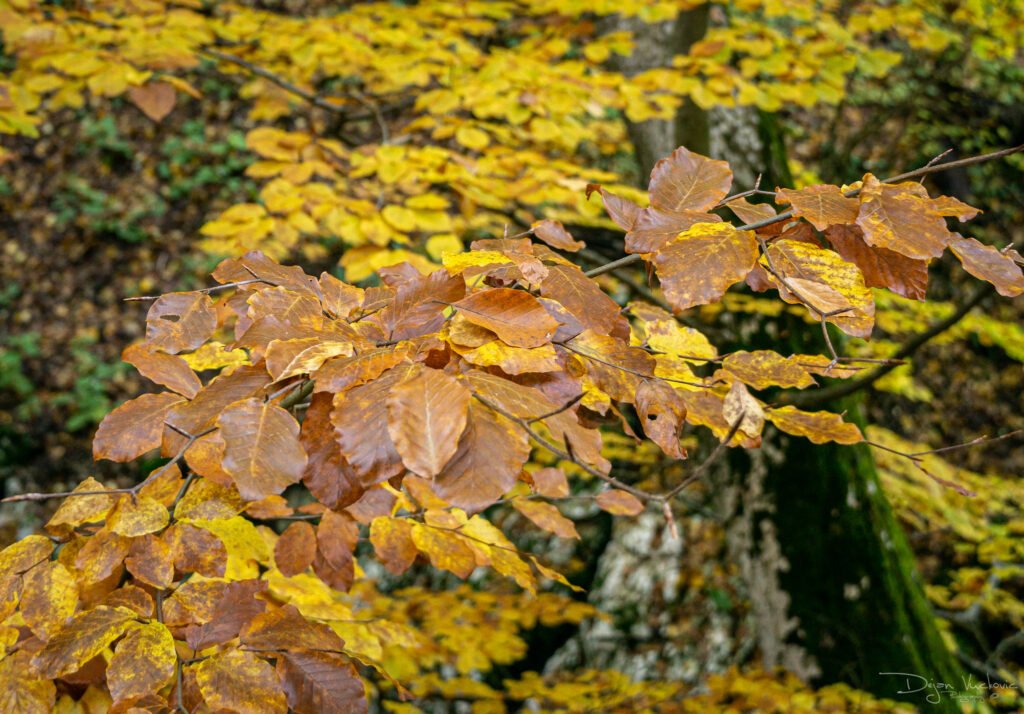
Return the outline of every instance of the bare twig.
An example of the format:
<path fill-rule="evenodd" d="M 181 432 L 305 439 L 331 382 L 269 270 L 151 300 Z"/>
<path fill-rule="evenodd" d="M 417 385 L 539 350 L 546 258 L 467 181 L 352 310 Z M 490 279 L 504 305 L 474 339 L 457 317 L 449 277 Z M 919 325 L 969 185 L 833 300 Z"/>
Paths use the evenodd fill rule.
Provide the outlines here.
<path fill-rule="evenodd" d="M 729 431 L 724 439 L 717 444 L 715 448 L 702 463 L 697 466 L 692 473 L 676 486 L 662 497 L 666 504 L 692 483 L 699 479 L 708 468 L 715 462 L 738 431 L 746 414 L 743 411 L 731 426 Z"/>
<path fill-rule="evenodd" d="M 207 294 L 222 290 L 230 289 L 254 283 L 265 282 L 271 285 L 275 284 L 259 278 L 250 279 L 189 291 L 197 293 Z M 158 295 L 154 296 L 139 296 L 123 298 L 124 302 L 139 301 L 153 301 L 158 299 L 163 296 Z"/>

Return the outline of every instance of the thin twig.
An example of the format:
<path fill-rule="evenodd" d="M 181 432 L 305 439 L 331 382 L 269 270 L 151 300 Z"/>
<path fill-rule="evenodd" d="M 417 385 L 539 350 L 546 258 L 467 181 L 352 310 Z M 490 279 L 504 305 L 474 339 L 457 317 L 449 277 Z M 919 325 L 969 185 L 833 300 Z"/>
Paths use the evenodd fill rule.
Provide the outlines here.
<path fill-rule="evenodd" d="M 189 291 L 190 292 L 205 294 L 260 282 L 267 282 L 272 285 L 274 284 L 259 278 L 253 278 L 245 280 Z M 152 301 L 157 300 L 164 296 L 159 295 L 155 296 L 139 296 L 122 298 L 124 302 L 141 301 Z"/>
<path fill-rule="evenodd" d="M 715 448 L 703 462 L 696 467 L 694 471 L 679 484 L 663 496 L 663 500 L 667 502 L 671 500 L 688 486 L 700 478 L 703 474 L 720 455 L 738 431 L 746 414 L 743 411 L 731 426 L 729 431 L 724 439 L 717 444 Z"/>

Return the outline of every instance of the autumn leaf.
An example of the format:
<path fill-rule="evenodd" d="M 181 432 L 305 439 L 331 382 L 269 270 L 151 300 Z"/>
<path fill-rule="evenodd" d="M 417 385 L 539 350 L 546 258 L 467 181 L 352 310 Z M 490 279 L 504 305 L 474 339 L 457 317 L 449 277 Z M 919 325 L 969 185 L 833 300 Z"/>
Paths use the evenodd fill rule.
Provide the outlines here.
<path fill-rule="evenodd" d="M 732 183 L 732 172 L 727 162 L 709 159 L 680 146 L 670 156 L 658 161 L 651 172 L 649 190 L 652 206 L 665 211 L 706 211 L 716 205 L 728 192 Z"/>
<path fill-rule="evenodd" d="M 653 253 L 658 251 L 680 234 L 689 230 L 698 224 L 722 222 L 720 218 L 713 214 L 695 211 L 664 211 L 651 206 L 640 210 L 632 227 L 625 236 L 625 249 L 627 253 Z"/>
<path fill-rule="evenodd" d="M 418 550 L 428 557 L 433 567 L 451 572 L 461 579 L 467 578 L 478 565 L 473 551 L 463 538 L 453 532 L 413 522 L 411 537 Z"/>
<path fill-rule="evenodd" d="M 174 554 L 169 543 L 165 540 L 155 535 L 148 535 L 141 538 L 134 538 L 131 543 L 128 554 L 124 561 L 127 571 L 141 582 L 156 588 L 162 589 L 169 587 L 173 580 L 174 572 Z"/>
<path fill-rule="evenodd" d="M 530 453 L 530 447 L 526 433 L 512 422 L 478 402 L 468 404 L 468 425 L 458 444 L 456 452 L 434 481 L 436 494 L 448 502 L 471 512 L 481 510 L 494 503 L 516 483 L 519 474 Z"/>
<path fill-rule="evenodd" d="M 840 415 L 824 411 L 808 412 L 789 406 L 769 409 L 765 415 L 780 430 L 792 435 L 806 437 L 814 444 L 822 444 L 830 441 L 842 444 L 854 444 L 863 441 L 863 437 L 858 426 L 843 421 Z"/>
<path fill-rule="evenodd" d="M 686 408 L 676 391 L 665 382 L 653 380 L 646 380 L 640 383 L 636 391 L 635 405 L 644 433 L 662 449 L 666 455 L 676 459 L 685 459 L 687 455 L 680 443 L 680 437 L 686 413 Z"/>
<path fill-rule="evenodd" d="M 565 474 L 561 469 L 550 467 L 546 467 L 533 472 L 530 476 L 535 492 L 545 497 L 554 499 L 567 497 L 570 491 L 568 481 Z"/>
<path fill-rule="evenodd" d="M 74 489 L 73 493 L 78 494 L 63 501 L 49 521 L 45 525 L 46 530 L 57 536 L 65 535 L 76 527 L 85 523 L 103 521 L 115 502 L 115 495 L 104 493 L 108 489 L 92 477 L 88 477 Z"/>
<path fill-rule="evenodd" d="M 865 241 L 870 245 L 887 249 L 913 259 L 924 260 L 940 257 L 953 236 L 947 228 L 940 211 L 927 196 L 920 184 L 911 182 L 892 185 L 879 182 L 872 174 L 866 174 L 860 196 L 860 206 L 856 223 L 863 231 Z"/>
<path fill-rule="evenodd" d="M 638 205 L 611 192 L 596 184 L 589 184 L 586 188 L 588 201 L 592 192 L 598 192 L 602 199 L 603 204 L 609 216 L 619 227 L 628 232 L 632 230 L 642 209 Z"/>
<path fill-rule="evenodd" d="M 288 705 L 284 693 L 272 666 L 252 653 L 231 649 L 211 656 L 195 665 L 196 679 L 200 691 L 206 703 L 214 710 L 225 710 L 242 714 L 285 714 Z"/>
<path fill-rule="evenodd" d="M 298 438 L 299 425 L 289 412 L 273 404 L 250 398 L 235 403 L 224 410 L 218 421 L 225 444 L 223 467 L 233 478 L 243 499 L 256 500 L 281 493 L 287 486 L 301 480 L 306 464 L 306 454 Z"/>
<path fill-rule="evenodd" d="M 620 307 L 592 280 L 586 277 L 581 270 L 572 266 L 554 265 L 548 267 L 548 274 L 540 284 L 540 295 L 556 301 L 585 327 L 603 335 L 610 335 L 619 324 L 624 322 L 620 312 Z"/>
<path fill-rule="evenodd" d="M 919 300 L 925 300 L 928 281 L 928 261 L 913 259 L 885 248 L 869 246 L 864 240 L 863 232 L 858 226 L 844 225 L 834 225 L 824 232 L 832 246 L 844 260 L 855 264 L 860 270 L 867 286 L 885 288 L 904 297 Z"/>
<path fill-rule="evenodd" d="M 354 552 L 358 537 L 358 529 L 349 516 L 327 511 L 322 516 L 317 528 L 317 550 L 313 564 L 314 571 L 319 578 L 337 590 L 346 591 L 351 587 L 354 577 Z"/>
<path fill-rule="evenodd" d="M 722 413 L 723 418 L 731 427 L 738 424 L 738 430 L 752 439 L 759 439 L 765 422 L 765 416 L 764 405 L 749 393 L 745 385 L 740 381 L 733 381 L 723 402 Z"/>
<path fill-rule="evenodd" d="M 136 497 L 126 495 L 121 497 L 107 517 L 107 527 L 114 533 L 129 537 L 135 537 L 158 531 L 166 527 L 171 519 L 166 507 L 152 498 L 142 496 Z"/>
<path fill-rule="evenodd" d="M 644 509 L 644 504 L 633 495 L 625 491 L 618 489 L 609 489 L 598 494 L 595 499 L 598 506 L 603 510 L 613 515 L 634 516 L 639 515 Z"/>
<path fill-rule="evenodd" d="M 950 244 L 951 249 L 968 273 L 995 286 L 997 292 L 1006 297 L 1016 297 L 1024 292 L 1024 273 L 1011 256 L 998 250 L 992 246 L 986 245 L 972 238 L 967 238 L 954 234 Z"/>
<path fill-rule="evenodd" d="M 277 673 L 283 685 L 289 707 L 299 714 L 365 714 L 368 710 L 364 684 L 348 657 L 328 652 L 285 652 L 280 655 L 277 665 Z"/>
<path fill-rule="evenodd" d="M 228 552 L 223 541 L 210 531 L 185 523 L 177 523 L 163 536 L 171 549 L 175 568 L 182 572 L 194 572 L 210 577 L 222 577 L 225 573 Z"/>
<path fill-rule="evenodd" d="M 146 337 L 149 344 L 171 354 L 197 349 L 211 337 L 216 327 L 217 322 L 212 300 L 206 294 L 190 292 L 167 293 L 154 302 L 147 315 L 147 330 Z"/>
<path fill-rule="evenodd" d="M 562 515 L 558 508 L 551 504 L 539 501 L 516 499 L 512 501 L 513 507 L 538 527 L 559 537 L 580 539 L 573 522 Z"/>
<path fill-rule="evenodd" d="M 753 268 L 758 258 L 758 247 L 753 232 L 739 231 L 728 223 L 700 223 L 682 233 L 662 248 L 654 257 L 654 264 L 668 301 L 676 314 L 691 307 L 717 301 L 730 286 L 744 279 Z"/>
<path fill-rule="evenodd" d="M 202 388 L 202 384 L 187 362 L 180 357 L 157 351 L 146 345 L 136 344 L 128 347 L 121 353 L 122 360 L 131 364 L 146 378 L 190 399 Z"/>
<path fill-rule="evenodd" d="M 52 681 L 29 676 L 29 661 L 32 655 L 25 649 L 9 654 L 0 661 L 0 711 L 22 714 L 52 714 L 56 701 L 56 687 Z"/>
<path fill-rule="evenodd" d="M 421 367 L 393 388 L 387 398 L 387 422 L 389 434 L 406 467 L 418 475 L 428 478 L 438 475 L 458 449 L 460 436 L 466 428 L 471 392 L 455 379 L 442 371 Z"/>
<path fill-rule="evenodd" d="M 371 521 L 370 532 L 370 538 L 378 558 L 388 571 L 396 575 L 400 575 L 410 567 L 418 556 L 418 550 L 412 539 L 412 524 L 407 519 L 379 516 Z"/>
<path fill-rule="evenodd" d="M 164 424 L 171 409 L 185 401 L 181 396 L 168 392 L 156 394 L 145 394 L 127 402 L 108 414 L 101 422 L 93 441 L 93 458 L 122 462 L 130 461 L 161 446 Z"/>
<path fill-rule="evenodd" d="M 311 565 L 316 554 L 317 546 L 316 533 L 312 526 L 304 522 L 298 521 L 290 524 L 278 539 L 274 549 L 274 562 L 283 575 L 290 577 L 303 572 Z"/>
<path fill-rule="evenodd" d="M 859 207 L 858 199 L 845 197 L 839 187 L 826 184 L 819 184 L 797 190 L 789 189 L 777 189 L 777 202 L 781 204 L 791 204 L 794 216 L 805 218 L 820 232 L 835 224 L 852 224 L 857 220 Z"/>
<path fill-rule="evenodd" d="M 722 362 L 722 368 L 755 389 L 764 389 L 774 386 L 800 389 L 813 386 L 816 382 L 808 371 L 800 365 L 800 357 L 785 357 L 770 350 L 757 350 L 750 352 L 741 350 L 727 355 Z"/>
<path fill-rule="evenodd" d="M 78 586 L 74 575 L 61 563 L 54 561 L 38 564 L 23 576 L 21 598 L 21 614 L 30 629 L 42 642 L 46 642 L 63 627 L 68 618 L 72 616 L 75 611 L 78 600 Z"/>
<path fill-rule="evenodd" d="M 148 117 L 156 123 L 161 122 L 175 107 L 177 96 L 175 89 L 167 82 L 149 82 L 144 85 L 130 88 L 127 97 L 134 104 Z"/>
<path fill-rule="evenodd" d="M 533 234 L 538 238 L 554 248 L 571 252 L 575 252 L 585 247 L 585 243 L 575 240 L 564 227 L 561 222 L 548 219 L 536 222 L 532 226 Z"/>
<path fill-rule="evenodd" d="M 329 508 L 339 509 L 356 502 L 363 493 L 358 476 L 342 454 L 331 419 L 332 395 L 323 393 L 313 395 L 301 426 L 300 441 L 308 456 L 306 467 L 302 477 L 303 482 L 315 498 Z"/>
<path fill-rule="evenodd" d="M 558 327 L 557 323 L 534 297 L 523 291 L 506 288 L 495 288 L 474 293 L 453 305 L 469 321 L 493 331 L 505 342 L 511 346 L 529 348 L 538 347 L 550 341 Z"/>
<path fill-rule="evenodd" d="M 134 612 L 128 609 L 99 606 L 93 609 L 77 613 L 59 630 L 52 637 L 32 660 L 33 669 L 43 678 L 54 679 L 73 672 L 104 650 L 108 645 L 119 637 L 136 617 Z"/>
<path fill-rule="evenodd" d="M 159 691 L 173 679 L 178 659 L 172 634 L 165 625 L 159 622 L 150 622 L 142 625 L 134 625 L 127 630 L 127 634 L 117 645 L 107 670 L 107 683 L 114 701 L 126 700 Z"/>

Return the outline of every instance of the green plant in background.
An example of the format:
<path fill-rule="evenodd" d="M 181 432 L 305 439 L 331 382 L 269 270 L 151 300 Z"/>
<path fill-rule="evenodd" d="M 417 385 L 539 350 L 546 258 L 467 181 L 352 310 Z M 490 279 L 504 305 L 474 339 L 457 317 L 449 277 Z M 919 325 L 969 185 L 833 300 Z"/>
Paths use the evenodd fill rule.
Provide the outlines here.
<path fill-rule="evenodd" d="M 121 362 L 111 364 L 101 361 L 90 347 L 97 341 L 93 336 L 75 338 L 70 345 L 76 368 L 76 377 L 71 389 L 56 395 L 50 402 L 55 406 L 67 406 L 71 412 L 65 424 L 67 430 L 73 432 L 99 423 L 112 406 L 108 393 L 108 383 L 127 374 L 127 365 Z"/>
<path fill-rule="evenodd" d="M 189 120 L 182 125 L 181 134 L 167 138 L 160 147 L 161 160 L 156 169 L 158 177 L 167 182 L 161 189 L 163 196 L 172 201 L 182 199 L 198 189 L 216 186 L 219 196 L 234 197 L 243 194 L 255 195 L 255 185 L 244 176 L 245 169 L 253 160 L 246 146 L 243 132 L 231 130 L 223 138 L 211 138 L 207 136 L 205 123 L 200 120 Z"/>
<path fill-rule="evenodd" d="M 23 420 L 38 414 L 40 407 L 40 398 L 35 392 L 35 385 L 25 373 L 25 360 L 40 356 L 39 332 L 25 332 L 0 338 L 0 395 L 11 393 L 15 397 L 16 405 L 13 411 L 15 419 Z M 16 297 L 18 285 L 9 285 L 0 291 L 0 307 Z"/>

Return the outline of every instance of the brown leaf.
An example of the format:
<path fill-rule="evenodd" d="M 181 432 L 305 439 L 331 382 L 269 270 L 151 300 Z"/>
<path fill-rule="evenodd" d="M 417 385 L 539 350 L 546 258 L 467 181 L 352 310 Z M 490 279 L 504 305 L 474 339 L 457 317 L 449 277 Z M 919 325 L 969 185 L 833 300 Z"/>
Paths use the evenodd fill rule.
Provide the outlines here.
<path fill-rule="evenodd" d="M 167 422 L 189 434 L 197 434 L 213 425 L 225 408 L 232 403 L 258 394 L 271 380 L 263 365 L 243 365 L 226 374 L 222 373 L 202 389 L 192 401 L 177 406 L 167 417 Z M 184 443 L 184 437 L 170 430 L 173 438 L 170 444 L 165 444 L 165 455 L 170 456 L 177 452 Z M 166 446 L 174 447 L 166 454 Z"/>
<path fill-rule="evenodd" d="M 354 551 L 358 538 L 358 528 L 349 516 L 327 511 L 322 516 L 317 529 L 317 551 L 313 565 L 314 571 L 320 579 L 337 590 L 346 591 L 350 588 L 354 579 Z"/>
<path fill-rule="evenodd" d="M 86 543 L 76 554 L 74 564 L 78 571 L 79 580 L 83 590 L 106 579 L 118 571 L 129 551 L 131 540 L 104 529 L 88 539 Z"/>
<path fill-rule="evenodd" d="M 129 100 L 139 108 L 148 118 L 159 124 L 175 107 L 177 95 L 174 87 L 165 82 L 151 81 L 144 85 L 131 87 L 127 94 Z"/>
<path fill-rule="evenodd" d="M 140 697 L 157 692 L 170 683 L 176 672 L 177 655 L 172 634 L 165 625 L 159 622 L 150 622 L 143 625 L 133 625 L 118 644 L 107 668 L 106 679 L 112 698 L 117 701 Z"/>
<path fill-rule="evenodd" d="M 359 479 L 361 487 L 366 488 L 400 474 L 404 469 L 403 462 L 388 433 L 386 400 L 391 389 L 405 379 L 411 372 L 413 365 L 407 364 L 387 370 L 372 382 L 353 388 L 347 392 L 335 395 L 331 417 L 342 453 Z"/>
<path fill-rule="evenodd" d="M 857 220 L 859 205 L 858 199 L 845 197 L 840 188 L 834 185 L 818 184 L 799 189 L 777 189 L 777 202 L 783 205 L 788 203 L 792 205 L 793 215 L 807 219 L 817 230 L 822 231 L 835 224 L 852 224 Z"/>
<path fill-rule="evenodd" d="M 319 284 L 315 278 L 304 273 L 302 269 L 296 266 L 282 266 L 259 251 L 251 251 L 240 258 L 221 261 L 211 276 L 220 283 L 238 282 L 255 278 L 266 280 L 268 285 L 275 285 L 297 292 L 305 292 L 319 299 L 321 294 Z"/>
<path fill-rule="evenodd" d="M 713 214 L 694 211 L 663 211 L 651 206 L 640 210 L 632 229 L 625 235 L 625 252 L 630 253 L 652 253 L 659 250 L 681 233 L 688 230 L 697 224 L 722 222 L 720 218 Z"/>
<path fill-rule="evenodd" d="M 471 322 L 491 330 L 507 344 L 518 347 L 538 347 L 550 341 L 559 325 L 547 312 L 535 297 L 523 291 L 506 288 L 494 288 L 479 291 L 453 305 Z"/>
<path fill-rule="evenodd" d="M 129 553 L 125 560 L 125 565 L 129 573 L 141 582 L 156 588 L 161 589 L 169 587 L 173 580 L 174 572 L 174 555 L 170 546 L 166 541 L 151 534 L 144 537 L 133 539 L 130 546 Z"/>
<path fill-rule="evenodd" d="M 275 340 L 270 342 L 265 355 L 267 370 L 276 383 L 295 376 L 313 374 L 327 361 L 334 358 L 351 356 L 353 352 L 352 342 L 312 338 L 302 338 L 293 340 Z"/>
<path fill-rule="evenodd" d="M 218 421 L 225 444 L 223 467 L 233 478 L 243 499 L 256 500 L 281 493 L 286 487 L 300 480 L 306 467 L 306 454 L 298 438 L 299 426 L 292 415 L 284 409 L 256 398 L 250 398 L 236 403 L 225 409 Z"/>
<path fill-rule="evenodd" d="M 884 248 L 870 246 L 864 241 L 863 232 L 858 226 L 842 225 L 835 225 L 824 231 L 827 239 L 844 260 L 856 264 L 862 273 L 867 286 L 885 288 L 904 297 L 919 300 L 925 300 L 928 281 L 928 260 L 916 260 Z"/>
<path fill-rule="evenodd" d="M 315 393 L 301 425 L 300 440 L 309 457 L 302 479 L 312 495 L 329 509 L 338 510 L 358 501 L 364 490 L 360 485 L 358 476 L 342 454 L 334 426 L 331 421 L 332 395 L 325 393 Z"/>
<path fill-rule="evenodd" d="M 278 652 L 311 650 L 341 652 L 344 647 L 344 642 L 328 625 L 308 620 L 292 605 L 285 606 L 259 614 L 249 623 L 240 637 L 240 641 L 244 648 L 256 651 Z"/>
<path fill-rule="evenodd" d="M 751 395 L 744 384 L 739 381 L 734 381 L 731 385 L 728 393 L 723 401 L 722 415 L 724 419 L 731 427 L 739 422 L 739 431 L 753 439 L 759 439 L 764 427 L 765 415 L 763 404 Z"/>
<path fill-rule="evenodd" d="M 466 427 L 471 396 L 469 390 L 452 377 L 439 370 L 417 366 L 408 378 L 393 388 L 387 398 L 387 414 L 388 432 L 405 465 L 410 471 L 427 478 L 437 476 L 455 453 L 459 445 L 459 439 Z"/>
<path fill-rule="evenodd" d="M 322 293 L 322 303 L 324 310 L 336 319 L 346 319 L 361 305 L 364 297 L 364 290 L 346 283 L 327 272 L 323 272 L 318 280 Z"/>
<path fill-rule="evenodd" d="M 162 530 L 168 525 L 170 518 L 167 508 L 153 498 L 142 496 L 133 497 L 129 495 L 123 495 L 107 517 L 106 525 L 111 532 L 131 538 Z"/>
<path fill-rule="evenodd" d="M 999 294 L 1008 297 L 1016 297 L 1024 292 L 1024 273 L 1010 255 L 1001 252 L 993 246 L 986 245 L 972 238 L 967 238 L 954 234 L 950 247 L 967 272 L 976 277 L 991 283 Z"/>
<path fill-rule="evenodd" d="M 547 467 L 538 470 L 530 474 L 535 492 L 545 497 L 554 499 L 563 498 L 569 495 L 569 485 L 565 473 L 559 468 Z"/>
<path fill-rule="evenodd" d="M 147 314 L 147 341 L 152 346 L 172 354 L 196 349 L 205 343 L 212 335 L 218 324 L 212 301 L 208 295 L 194 292 L 167 293 L 155 301 Z"/>
<path fill-rule="evenodd" d="M 350 357 L 329 360 L 317 371 L 314 392 L 327 392 L 336 393 L 344 391 L 350 387 L 372 381 L 389 369 L 401 363 L 409 357 L 411 349 L 407 342 L 403 344 L 365 351 Z"/>
<path fill-rule="evenodd" d="M 588 201 L 593 192 L 599 193 L 607 213 L 614 223 L 626 231 L 632 230 L 641 211 L 641 207 L 629 200 L 607 191 L 597 184 L 587 184 L 586 193 Z"/>
<path fill-rule="evenodd" d="M 303 572 L 311 565 L 316 554 L 317 546 L 316 532 L 309 523 L 298 521 L 290 524 L 286 530 L 280 536 L 274 548 L 274 561 L 279 571 L 288 578 Z"/>
<path fill-rule="evenodd" d="M 268 586 L 265 581 L 253 580 L 246 580 L 227 583 L 217 600 L 208 621 L 199 626 L 191 626 L 186 632 L 186 640 L 191 649 L 198 651 L 233 640 L 252 622 L 265 612 L 267 603 L 256 596 L 267 591 Z"/>
<path fill-rule="evenodd" d="M 78 588 L 74 575 L 62 564 L 55 561 L 38 564 L 23 576 L 20 610 L 25 623 L 41 642 L 46 642 L 63 627 L 68 618 L 75 612 L 78 599 Z"/>
<path fill-rule="evenodd" d="M 584 242 L 574 240 L 571 235 L 559 221 L 547 219 L 532 224 L 533 234 L 538 238 L 554 248 L 571 252 L 575 252 L 587 246 Z"/>
<path fill-rule="evenodd" d="M 122 634 L 130 622 L 136 618 L 136 614 L 129 609 L 101 606 L 75 614 L 46 644 L 32 660 L 33 669 L 43 678 L 55 679 L 77 670 L 102 651 Z"/>
<path fill-rule="evenodd" d="M 555 300 L 585 327 L 603 335 L 609 335 L 623 319 L 619 305 L 613 300 L 592 280 L 586 277 L 581 270 L 573 266 L 549 265 L 548 276 L 540 283 L 540 293 L 543 297 Z"/>
<path fill-rule="evenodd" d="M 765 389 L 773 386 L 802 389 L 817 384 L 808 371 L 799 364 L 800 357 L 786 357 L 769 350 L 757 350 L 752 352 L 738 351 L 726 356 L 721 364 L 724 369 L 748 385 L 756 389 Z"/>
<path fill-rule="evenodd" d="M 918 183 L 910 182 L 892 185 L 880 183 L 872 174 L 866 174 L 860 198 L 860 208 L 856 223 L 863 231 L 865 240 L 869 245 L 885 248 L 913 259 L 924 260 L 940 257 L 954 235 L 948 229 L 940 211 L 926 195 L 922 196 L 924 190 Z"/>
<path fill-rule="evenodd" d="M 758 259 L 758 245 L 753 233 L 749 231 L 739 231 L 727 223 L 701 223 L 678 236 L 655 255 L 654 264 L 668 301 L 676 314 L 694 306 L 717 302 L 730 286 L 742 280 L 751 272 Z"/>
<path fill-rule="evenodd" d="M 556 506 L 545 502 L 519 499 L 515 499 L 511 502 L 513 507 L 538 527 L 559 537 L 580 539 L 580 537 L 572 521 L 564 517 Z"/>
<path fill-rule="evenodd" d="M 472 512 L 481 510 L 494 503 L 515 484 L 523 465 L 529 457 L 530 447 L 526 433 L 510 421 L 477 402 L 469 404 L 469 424 L 458 445 L 458 450 L 434 482 L 434 488 L 438 496 L 451 504 Z"/>
<path fill-rule="evenodd" d="M 224 577 L 227 558 L 227 549 L 221 540 L 209 531 L 189 524 L 177 523 L 163 535 L 171 549 L 175 567 L 183 573 L 194 572 L 209 577 Z"/>
<path fill-rule="evenodd" d="M 644 509 L 644 505 L 641 501 L 631 494 L 625 491 L 616 489 L 609 489 L 598 494 L 595 499 L 598 506 L 603 510 L 613 515 L 634 516 L 639 515 Z"/>
<path fill-rule="evenodd" d="M 415 544 L 412 539 L 412 524 L 406 519 L 387 516 L 377 516 L 370 524 L 370 538 L 378 558 L 388 571 L 396 575 L 400 575 L 406 571 L 417 558 L 418 552 Z"/>
<path fill-rule="evenodd" d="M 377 315 L 386 342 L 404 340 L 438 331 L 444 322 L 444 312 L 449 304 L 459 300 L 465 295 L 465 281 L 461 276 L 451 275 L 445 270 L 438 270 L 425 277 L 413 269 L 413 276 L 396 287 L 394 301 Z"/>
<path fill-rule="evenodd" d="M 614 338 L 602 335 L 586 330 L 565 345 L 574 354 L 583 358 L 582 361 L 588 375 L 593 382 L 613 399 L 620 402 L 633 403 L 641 379 L 654 376 L 655 360 L 643 350 L 631 346 Z"/>
<path fill-rule="evenodd" d="M 202 383 L 185 360 L 179 357 L 154 350 L 151 346 L 142 344 L 128 346 L 121 354 L 122 361 L 132 364 L 146 378 L 190 399 L 202 388 Z"/>
<path fill-rule="evenodd" d="M 271 665 L 251 653 L 232 649 L 213 655 L 196 665 L 196 681 L 206 703 L 214 711 L 224 710 L 241 714 L 285 714 L 288 706 L 285 695 Z"/>
<path fill-rule="evenodd" d="M 687 457 L 686 450 L 681 447 L 680 438 L 686 412 L 685 406 L 676 391 L 663 381 L 646 380 L 640 383 L 636 391 L 635 406 L 645 434 L 660 447 L 670 457 L 681 460 Z"/>
<path fill-rule="evenodd" d="M 856 425 L 844 422 L 840 415 L 824 411 L 806 412 L 790 406 L 770 409 L 765 416 L 782 431 L 792 435 L 806 437 L 814 444 L 821 444 L 831 441 L 842 444 L 855 444 L 864 440 L 860 430 Z"/>
<path fill-rule="evenodd" d="M 53 682 L 48 679 L 41 679 L 31 676 L 29 662 L 32 655 L 26 649 L 9 654 L 0 661 L 0 711 L 21 714 L 51 714 L 54 710 L 56 699 L 56 688 Z"/>
<path fill-rule="evenodd" d="M 776 213 L 775 209 L 768 203 L 761 203 L 755 204 L 751 203 L 744 198 L 737 198 L 729 201 L 727 205 L 732 212 L 745 224 L 751 224 L 775 217 Z"/>
<path fill-rule="evenodd" d="M 184 402 L 181 396 L 168 392 L 156 394 L 145 394 L 127 402 L 108 414 L 99 425 L 93 443 L 93 458 L 123 462 L 132 460 L 160 446 L 165 422 L 171 409 Z"/>
<path fill-rule="evenodd" d="M 278 658 L 277 671 L 286 692 L 289 706 L 298 714 L 365 714 L 368 709 L 364 685 L 351 662 L 345 656 L 324 652 L 285 652 Z"/>
<path fill-rule="evenodd" d="M 651 172 L 649 190 L 652 206 L 665 211 L 708 211 L 729 193 L 733 176 L 727 162 L 710 159 L 704 156 L 691 152 L 684 147 L 679 147 L 669 156 L 657 162 Z"/>

